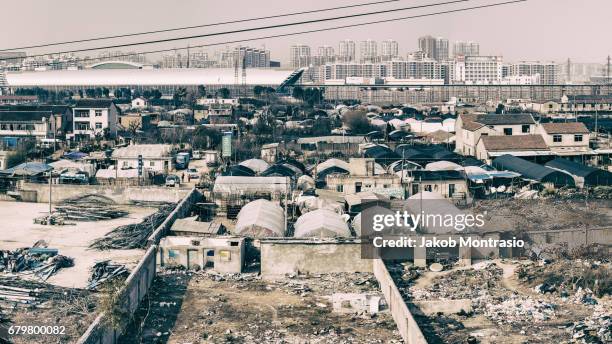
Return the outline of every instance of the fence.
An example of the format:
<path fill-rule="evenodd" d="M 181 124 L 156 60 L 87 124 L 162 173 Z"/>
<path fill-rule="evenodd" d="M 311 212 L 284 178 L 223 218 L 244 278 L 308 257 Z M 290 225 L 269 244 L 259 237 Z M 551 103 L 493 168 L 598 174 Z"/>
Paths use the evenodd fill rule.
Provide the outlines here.
<path fill-rule="evenodd" d="M 188 213 L 193 203 L 198 202 L 202 196 L 195 188 L 190 191 L 188 195 L 182 199 L 174 210 L 164 221 L 151 235 L 148 240 L 148 248 L 145 254 L 137 266 L 128 277 L 122 290 L 123 299 L 121 303 L 131 316 L 136 312 L 141 301 L 145 296 L 151 286 L 156 273 L 157 255 L 157 244 L 162 236 L 170 229 L 176 219 L 183 217 Z M 78 340 L 77 344 L 115 344 L 127 324 L 120 328 L 114 328 L 105 321 L 106 315 L 101 313 Z"/>
<path fill-rule="evenodd" d="M 141 300 L 143 299 L 151 285 L 155 276 L 156 268 L 156 263 L 157 245 L 152 245 L 147 251 L 137 266 L 128 277 L 121 291 L 123 296 L 122 305 L 130 314 L 134 314 L 138 307 Z M 78 340 L 76 344 L 113 344 L 117 342 L 123 328 L 114 328 L 104 320 L 106 319 L 106 313 L 101 313 Z"/>
<path fill-rule="evenodd" d="M 157 244 L 162 237 L 167 233 L 173 224 L 176 219 L 185 217 L 189 212 L 193 204 L 202 199 L 202 195 L 197 189 L 193 188 L 186 197 L 183 198 L 176 207 L 169 215 L 159 227 L 150 235 L 148 239 L 147 246 L 151 246 Z"/>
<path fill-rule="evenodd" d="M 401 294 L 395 284 L 382 259 L 375 259 L 373 262 L 373 268 L 374 274 L 378 281 L 381 289 L 389 306 L 390 311 L 401 335 L 405 343 L 410 344 L 427 344 L 426 340 L 414 318 L 410 312 Z"/>

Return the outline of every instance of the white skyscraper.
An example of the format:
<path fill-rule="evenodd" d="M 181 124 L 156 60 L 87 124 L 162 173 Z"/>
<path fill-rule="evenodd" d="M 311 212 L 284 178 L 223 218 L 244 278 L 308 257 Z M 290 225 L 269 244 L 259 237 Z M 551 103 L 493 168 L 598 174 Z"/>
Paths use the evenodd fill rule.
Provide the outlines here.
<path fill-rule="evenodd" d="M 458 56 L 479 56 L 480 53 L 479 44 L 475 42 L 473 42 L 458 41 L 454 43 L 453 49 L 453 53 L 455 57 Z"/>
<path fill-rule="evenodd" d="M 426 36 L 418 38 L 419 46 L 420 50 L 426 53 L 429 58 L 432 58 L 438 61 L 443 61 L 449 59 L 449 43 L 447 39 L 439 37 Z"/>
<path fill-rule="evenodd" d="M 377 51 L 377 42 L 373 40 L 368 39 L 360 42 L 360 63 L 371 63 L 376 62 L 377 56 L 378 56 Z"/>
<path fill-rule="evenodd" d="M 381 56 L 383 61 L 387 61 L 399 56 L 399 45 L 397 41 L 389 39 L 390 40 L 386 40 L 382 41 L 381 46 Z"/>
<path fill-rule="evenodd" d="M 356 45 L 355 41 L 351 40 L 342 40 L 344 41 L 340 41 L 339 46 L 338 59 L 342 62 L 351 62 L 356 60 Z"/>
<path fill-rule="evenodd" d="M 297 45 L 292 45 L 290 49 L 290 59 L 291 67 L 294 68 L 308 67 L 311 63 L 311 50 L 310 46 L 306 45 L 299 44 Z"/>
<path fill-rule="evenodd" d="M 313 56 L 312 63 L 316 66 L 325 65 L 323 64 L 335 62 L 336 57 L 334 48 L 331 46 L 325 45 L 323 46 L 318 47 L 317 51 L 317 55 Z"/>

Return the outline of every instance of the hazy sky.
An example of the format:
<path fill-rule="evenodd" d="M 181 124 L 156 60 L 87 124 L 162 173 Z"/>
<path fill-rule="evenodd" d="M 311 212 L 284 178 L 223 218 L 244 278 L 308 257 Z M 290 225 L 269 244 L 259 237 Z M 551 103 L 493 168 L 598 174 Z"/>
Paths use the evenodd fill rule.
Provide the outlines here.
<path fill-rule="evenodd" d="M 612 0 L 530 0 L 523 3 L 491 8 L 319 33 L 241 43 L 256 47 L 264 46 L 272 51 L 272 59 L 286 61 L 289 54 L 289 44 L 300 43 L 311 45 L 314 51 L 318 45 L 332 45 L 337 49 L 338 40 L 349 38 L 355 40 L 370 39 L 378 40 L 394 39 L 399 42 L 401 54 L 417 50 L 417 37 L 427 34 L 446 37 L 450 40 L 468 40 L 480 42 L 482 55 L 503 55 L 506 61 L 543 59 L 563 61 L 569 57 L 578 62 L 604 62 L 607 55 L 612 53 L 611 29 L 609 15 L 612 11 Z M 3 32 L 0 41 L 0 49 L 36 44 L 210 23 L 216 22 L 369 2 L 374 0 L 312 0 L 306 1 L 284 0 L 226 1 L 196 0 L 106 0 L 102 1 L 72 0 L 21 0 L 17 1 L 5 1 L 2 5 Z M 31 53 L 45 53 L 80 48 L 132 42 L 185 35 L 193 35 L 309 19 L 440 2 L 446 0 L 404 0 L 395 3 L 296 17 L 182 31 L 178 32 L 80 44 L 42 48 L 27 51 Z M 211 43 L 353 23 L 407 16 L 505 1 L 501 0 L 473 0 L 466 3 L 406 11 L 362 18 L 253 32 L 246 34 L 221 36 L 160 44 L 121 48 L 126 51 L 142 51 Z M 96 56 L 98 52 L 88 52 L 89 56 Z"/>

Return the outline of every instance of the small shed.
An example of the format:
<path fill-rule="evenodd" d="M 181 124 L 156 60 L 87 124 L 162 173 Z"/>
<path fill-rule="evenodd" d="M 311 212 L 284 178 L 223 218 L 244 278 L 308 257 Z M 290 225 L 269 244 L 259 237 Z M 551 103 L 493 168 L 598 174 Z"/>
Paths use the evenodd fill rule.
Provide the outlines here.
<path fill-rule="evenodd" d="M 572 176 L 577 186 L 581 187 L 590 186 L 598 186 L 603 185 L 608 186 L 612 185 L 612 173 L 608 171 L 588 166 L 563 158 L 557 158 L 545 164 L 546 167 L 562 172 L 566 173 Z"/>
<path fill-rule="evenodd" d="M 574 187 L 575 183 L 573 177 L 566 173 L 528 161 L 524 159 L 507 154 L 493 159 L 492 166 L 499 170 L 507 170 L 519 173 L 523 178 L 539 182 L 543 184 L 551 184 L 557 187 L 562 187 L 567 186 Z"/>

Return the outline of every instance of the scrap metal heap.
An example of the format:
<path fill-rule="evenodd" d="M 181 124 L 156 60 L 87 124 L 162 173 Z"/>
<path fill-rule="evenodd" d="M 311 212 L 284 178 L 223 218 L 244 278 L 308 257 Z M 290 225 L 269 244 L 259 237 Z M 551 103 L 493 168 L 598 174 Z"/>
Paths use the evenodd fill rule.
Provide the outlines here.
<path fill-rule="evenodd" d="M 86 289 L 89 290 L 95 290 L 102 284 L 113 279 L 120 277 L 128 277 L 129 272 L 125 265 L 113 264 L 109 260 L 105 260 L 96 263 L 91 270 L 91 275 L 89 279 L 89 283 Z"/>
<path fill-rule="evenodd" d="M 45 281 L 52 275 L 62 268 L 73 267 L 74 263 L 73 259 L 59 254 L 57 249 L 46 248 L 43 244 L 37 243 L 32 248 L 23 248 L 12 251 L 0 251 L 0 272 L 11 273 L 24 273 L 31 272 L 42 280 Z"/>

